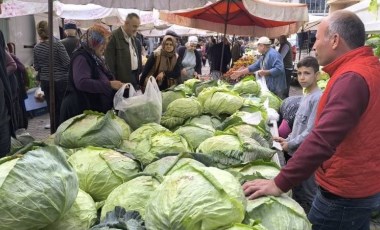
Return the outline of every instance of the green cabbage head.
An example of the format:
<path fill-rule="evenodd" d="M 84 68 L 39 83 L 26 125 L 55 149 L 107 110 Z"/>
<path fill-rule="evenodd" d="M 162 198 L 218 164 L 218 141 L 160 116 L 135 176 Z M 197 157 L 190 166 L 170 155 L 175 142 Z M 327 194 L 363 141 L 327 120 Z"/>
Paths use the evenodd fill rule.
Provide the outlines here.
<path fill-rule="evenodd" d="M 190 158 L 183 157 L 179 156 L 167 156 L 160 159 L 151 163 L 151 164 L 147 165 L 145 169 L 144 168 L 144 173 L 152 174 L 152 175 L 156 174 L 162 176 L 168 175 L 172 172 L 173 172 L 179 168 L 180 168 L 185 164 L 197 166 L 202 167 L 200 166 L 204 166 L 202 163 Z M 182 170 L 184 170 L 183 167 Z"/>
<path fill-rule="evenodd" d="M 114 188 L 127 181 L 139 171 L 139 167 L 136 162 L 116 151 L 108 149 L 96 147 L 87 147 L 76 152 L 70 156 L 68 160 L 77 173 L 79 180 L 79 185 L 82 190 L 91 195 L 92 198 L 96 201 L 100 201 L 105 200 Z"/>
<path fill-rule="evenodd" d="M 295 201 L 286 195 L 283 195 L 279 197 L 267 196 L 258 198 L 254 200 L 248 200 L 246 222 L 248 219 L 252 220 L 259 221 L 262 225 L 268 229 L 285 230 L 292 229 L 299 230 L 297 229 L 307 230 L 311 230 L 311 225 L 307 218 L 305 213 L 302 207 Z"/>
<path fill-rule="evenodd" d="M 89 146 L 93 146 L 115 148 L 119 147 L 122 143 L 124 139 L 128 139 L 131 131 L 130 127 L 120 118 L 115 115 L 112 111 L 108 111 L 106 115 L 97 112 L 85 111 L 85 113 L 74 117 L 64 122 L 58 128 L 55 137 L 55 144 L 67 148 L 77 148 Z"/>
<path fill-rule="evenodd" d="M 227 227 L 232 223 L 239 223 L 244 219 L 246 200 L 240 184 L 230 173 L 216 168 L 208 167 L 199 167 L 189 166 L 183 172 L 180 168 L 165 178 L 161 185 L 155 190 L 155 195 L 150 198 L 147 205 L 145 215 L 145 222 L 147 229 L 173 229 L 192 230 L 215 229 L 223 229 L 223 227 Z"/>
<path fill-rule="evenodd" d="M 57 230 L 78 229 L 89 229 L 93 225 L 94 225 L 97 219 L 97 210 L 94 201 L 90 195 L 79 189 L 77 197 L 74 203 L 68 212 L 61 218 L 57 221 L 42 230 Z"/>
<path fill-rule="evenodd" d="M 204 112 L 214 114 L 212 115 L 227 114 L 233 114 L 242 107 L 244 100 L 238 93 L 234 92 L 222 87 L 212 87 L 204 89 L 198 96 L 198 99 L 204 108 Z"/>
<path fill-rule="evenodd" d="M 78 179 L 73 169 L 66 160 L 65 154 L 61 148 L 54 146 L 49 146 L 36 149 L 28 152 L 21 156 L 15 157 L 14 156 L 0 159 L 0 225 L 2 230 L 9 230 L 40 229 L 54 222 L 67 213 L 72 206 L 77 196 L 78 190 Z"/>
<path fill-rule="evenodd" d="M 145 214 L 145 208 L 148 200 L 152 194 L 153 194 L 160 183 L 154 177 L 150 176 L 139 176 L 119 186 L 111 192 L 106 201 L 102 209 L 101 216 L 102 221 L 105 217 L 107 212 L 113 211 L 116 206 L 124 207 L 126 211 L 138 211 L 144 220 Z"/>

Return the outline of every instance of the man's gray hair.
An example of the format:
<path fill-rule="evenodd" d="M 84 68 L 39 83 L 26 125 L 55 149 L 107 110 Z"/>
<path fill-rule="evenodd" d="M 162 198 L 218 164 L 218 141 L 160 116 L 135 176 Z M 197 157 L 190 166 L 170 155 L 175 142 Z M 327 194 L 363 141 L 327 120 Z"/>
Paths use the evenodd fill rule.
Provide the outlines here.
<path fill-rule="evenodd" d="M 359 17 L 354 13 L 349 11 L 343 10 L 339 10 L 334 12 L 330 15 L 328 20 L 329 24 L 327 32 L 329 37 L 336 33 L 340 35 L 350 48 L 353 49 L 363 46 L 365 43 L 365 28 L 363 23 Z"/>
<path fill-rule="evenodd" d="M 129 13 L 126 17 L 126 21 L 128 21 L 133 18 L 135 18 L 140 19 L 139 15 L 135 13 Z"/>

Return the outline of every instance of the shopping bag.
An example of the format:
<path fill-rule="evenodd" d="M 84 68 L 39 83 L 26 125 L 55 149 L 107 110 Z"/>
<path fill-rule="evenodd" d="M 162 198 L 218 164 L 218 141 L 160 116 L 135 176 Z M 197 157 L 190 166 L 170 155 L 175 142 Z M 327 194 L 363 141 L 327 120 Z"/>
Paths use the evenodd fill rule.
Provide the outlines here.
<path fill-rule="evenodd" d="M 269 89 L 268 89 L 265 77 L 259 75 L 257 71 L 255 74 L 257 83 L 260 85 L 261 89 L 261 91 L 269 91 Z"/>
<path fill-rule="evenodd" d="M 41 88 L 42 87 L 38 86 L 34 93 L 34 97 L 37 103 L 38 102 L 43 102 L 45 101 L 45 97 L 44 93 Z"/>
<path fill-rule="evenodd" d="M 150 77 L 147 83 L 144 94 L 139 94 L 134 88 L 131 84 L 126 84 L 121 87 L 117 92 L 114 97 L 114 108 L 119 111 L 118 116 L 125 120 L 130 126 L 134 130 L 138 128 L 142 125 L 148 123 L 154 122 L 159 124 L 161 120 L 162 110 L 162 96 L 156 81 L 154 77 Z M 123 95 L 124 91 L 127 85 L 129 86 L 129 97 L 124 99 Z"/>

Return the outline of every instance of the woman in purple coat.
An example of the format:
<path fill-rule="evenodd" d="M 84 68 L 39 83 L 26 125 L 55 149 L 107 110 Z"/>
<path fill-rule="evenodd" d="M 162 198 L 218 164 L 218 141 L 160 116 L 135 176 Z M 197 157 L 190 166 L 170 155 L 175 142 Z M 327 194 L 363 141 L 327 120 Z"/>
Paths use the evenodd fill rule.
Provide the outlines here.
<path fill-rule="evenodd" d="M 61 109 L 61 123 L 74 116 L 81 114 L 85 110 L 91 110 L 105 113 L 113 107 L 113 97 L 116 91 L 122 86 L 122 82 L 116 80 L 107 67 L 103 58 L 104 51 L 106 47 L 108 39 L 111 33 L 101 25 L 94 25 L 87 30 L 85 34 L 82 35 L 80 42 L 80 47 L 74 52 L 71 60 L 69 76 L 69 84 Z"/>

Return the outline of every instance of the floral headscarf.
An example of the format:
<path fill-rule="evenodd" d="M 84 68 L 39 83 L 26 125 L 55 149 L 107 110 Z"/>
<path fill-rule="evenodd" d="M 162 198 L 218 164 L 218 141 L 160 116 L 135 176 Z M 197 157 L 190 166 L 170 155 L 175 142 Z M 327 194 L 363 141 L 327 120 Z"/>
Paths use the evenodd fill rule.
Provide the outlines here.
<path fill-rule="evenodd" d="M 93 50 L 93 51 L 101 45 L 107 42 L 108 37 L 111 35 L 111 32 L 101 25 L 97 24 L 96 24 L 92 26 L 82 35 L 82 36 L 80 40 L 82 46 L 89 49 Z"/>
<path fill-rule="evenodd" d="M 99 24 L 96 24 L 92 26 L 81 36 L 80 40 L 81 48 L 85 50 L 85 52 L 89 53 L 96 63 L 108 77 L 108 78 L 113 79 L 113 77 L 103 58 L 98 56 L 95 51 L 97 48 L 107 42 L 108 37 L 111 35 L 111 32 L 106 29 L 106 28 Z"/>

